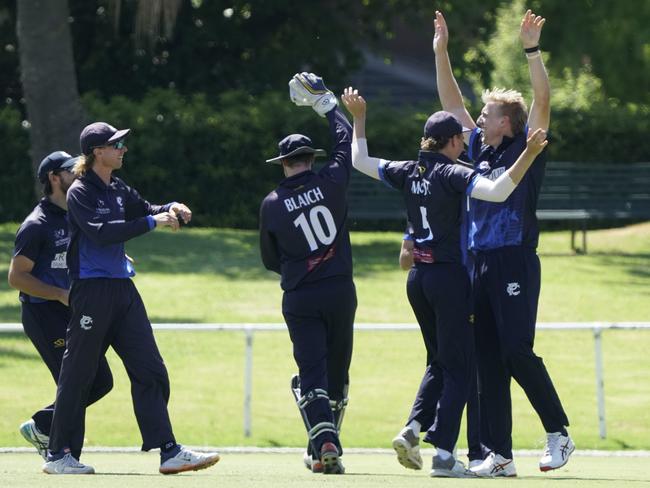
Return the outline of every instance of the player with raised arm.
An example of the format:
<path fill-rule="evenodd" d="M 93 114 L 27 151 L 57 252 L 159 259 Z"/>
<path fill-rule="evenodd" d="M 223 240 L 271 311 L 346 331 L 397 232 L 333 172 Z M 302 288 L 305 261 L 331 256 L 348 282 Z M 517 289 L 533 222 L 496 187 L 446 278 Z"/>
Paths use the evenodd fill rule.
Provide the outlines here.
<path fill-rule="evenodd" d="M 527 147 L 515 164 L 493 182 L 455 161 L 464 150 L 463 134 L 466 130 L 452 113 L 441 111 L 432 114 L 425 123 L 418 160 L 394 161 L 369 156 L 365 132 L 366 102 L 353 88 L 346 88 L 342 101 L 354 117 L 354 133 L 352 147 L 354 168 L 402 193 L 409 221 L 413 228 L 414 247 L 413 252 L 414 265 L 409 272 L 407 294 L 422 333 L 427 351 L 427 366 L 406 426 L 393 441 L 399 462 L 407 468 L 422 469 L 422 460 L 419 453 L 419 432 L 426 430 L 425 441 L 437 447 L 437 454 L 433 457 L 431 477 L 464 477 L 473 475 L 452 455 L 458 437 L 463 409 L 468 397 L 473 366 L 473 342 L 470 320 L 471 313 L 469 276 L 463 263 L 460 240 L 461 209 L 467 195 L 489 201 L 504 201 L 521 180 L 533 160 L 546 145 L 545 132 L 540 129 L 530 136 Z"/>
<path fill-rule="evenodd" d="M 512 412 L 510 392 L 510 382 L 513 377 L 523 389 L 542 422 L 547 435 L 546 448 L 539 464 L 541 471 L 556 469 L 566 464 L 575 447 L 566 430 L 569 422 L 550 377 L 541 359 L 533 351 L 537 308 L 540 289 L 540 263 L 536 251 L 539 233 L 535 211 L 545 168 L 546 150 L 534 160 L 531 169 L 511 196 L 502 203 L 489 203 L 474 199 L 470 200 L 468 244 L 475 263 L 473 277 L 477 351 L 480 385 L 481 412 L 486 412 L 491 453 L 482 464 L 472 469 L 480 476 L 517 476 L 512 454 Z M 434 43 L 438 92 L 444 109 L 456 115 L 463 124 L 473 130 L 465 136 L 469 145 L 468 154 L 480 174 L 493 180 L 509 170 L 525 149 L 528 135 L 539 130 L 548 130 L 550 118 L 550 85 L 539 48 L 539 42 L 545 19 L 528 10 L 521 21 L 519 33 L 527 60 L 534 97 L 528 114 L 522 95 L 514 90 L 496 89 L 483 92 L 484 106 L 475 125 L 464 104 L 462 95 L 453 74 L 447 49 L 449 34 L 443 14 L 436 11 Z"/>
<path fill-rule="evenodd" d="M 347 398 L 353 335 L 353 323 L 357 304 L 355 287 L 352 278 L 352 257 L 347 221 L 347 192 L 351 169 L 351 126 L 337 106 L 337 98 L 324 86 L 322 78 L 310 73 L 295 74 L 289 84 L 291 98 L 297 105 L 310 106 L 320 115 L 327 118 L 334 147 L 328 160 L 318 172 L 311 170 L 315 157 L 326 155 L 322 149 L 315 149 L 310 138 L 301 134 L 292 134 L 279 141 L 279 155 L 266 161 L 281 165 L 285 178 L 262 202 L 260 212 L 260 244 L 262 261 L 266 268 L 280 274 L 283 292 L 282 309 L 293 346 L 293 354 L 300 374 L 291 383 L 308 435 L 310 448 L 304 462 L 312 471 L 328 474 L 343 474 L 344 468 L 340 459 L 342 452 L 339 433 Z"/>
<path fill-rule="evenodd" d="M 66 343 L 66 329 L 70 319 L 69 296 L 70 281 L 66 261 L 66 250 L 69 242 L 66 194 L 75 177 L 71 170 L 78 159 L 63 151 L 56 151 L 43 158 L 38 169 L 38 179 L 43 185 L 44 196 L 17 230 L 14 253 L 9 266 L 8 279 L 10 285 L 19 290 L 24 331 L 35 347 L 57 384 Z M 54 403 L 41 409 L 20 426 L 20 432 L 27 441 L 34 445 L 41 456 L 46 459 L 51 424 L 54 411 Z M 106 358 L 102 356 L 99 362 L 96 375 L 88 395 L 87 405 L 92 404 L 107 394 L 113 388 L 113 378 Z M 81 452 L 74 451 L 72 455 L 78 458 Z"/>
<path fill-rule="evenodd" d="M 159 473 L 170 474 L 207 468 L 220 460 L 217 453 L 204 454 L 192 451 L 178 444 L 173 433 L 167 406 L 170 394 L 168 373 L 157 346 L 144 304 L 131 278 L 136 274 L 125 254 L 124 242 L 160 227 L 179 228 L 179 218 L 189 223 L 192 213 L 185 204 L 174 202 L 163 205 L 152 205 L 112 173 L 122 167 L 127 148 L 125 139 L 131 130 L 118 130 L 105 122 L 96 122 L 85 127 L 80 136 L 82 156 L 72 169 L 78 177 L 69 189 L 67 197 L 70 232 L 67 261 L 72 283 L 70 294 L 71 316 L 67 331 L 67 345 L 61 369 L 49 442 L 48 461 L 42 466 L 46 474 L 94 474 L 94 468 L 79 462 L 79 454 L 84 444 L 85 412 L 89 388 L 96 373 L 99 361 L 110 345 L 123 362 L 129 377 L 134 411 L 143 440 L 142 450 L 160 449 Z"/>

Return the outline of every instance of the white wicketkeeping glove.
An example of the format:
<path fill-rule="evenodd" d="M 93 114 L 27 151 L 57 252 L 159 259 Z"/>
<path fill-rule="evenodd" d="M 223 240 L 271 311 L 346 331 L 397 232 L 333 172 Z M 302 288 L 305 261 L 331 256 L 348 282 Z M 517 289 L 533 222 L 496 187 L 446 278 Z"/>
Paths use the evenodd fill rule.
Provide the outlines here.
<path fill-rule="evenodd" d="M 332 110 L 338 103 L 336 96 L 325 86 L 322 78 L 312 73 L 303 72 L 294 75 L 289 82 L 289 91 L 291 100 L 298 106 L 311 106 L 321 117 L 325 117 L 325 114 Z"/>

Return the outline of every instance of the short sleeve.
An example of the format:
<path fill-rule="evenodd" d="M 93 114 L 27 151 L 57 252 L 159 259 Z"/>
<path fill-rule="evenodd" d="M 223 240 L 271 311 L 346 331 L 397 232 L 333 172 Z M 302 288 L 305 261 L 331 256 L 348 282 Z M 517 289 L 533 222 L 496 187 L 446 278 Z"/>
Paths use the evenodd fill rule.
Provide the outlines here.
<path fill-rule="evenodd" d="M 449 170 L 445 175 L 450 186 L 455 192 L 463 194 L 466 193 L 467 189 L 472 183 L 477 173 L 473 170 L 458 164 L 448 166 Z"/>
<path fill-rule="evenodd" d="M 382 160 L 378 169 L 378 173 L 381 181 L 391 188 L 401 190 L 405 185 L 410 168 L 413 162 L 411 161 L 390 161 Z"/>
<path fill-rule="evenodd" d="M 16 235 L 14 252 L 13 256 L 22 255 L 35 262 L 40 254 L 43 246 L 43 236 L 40 226 L 35 222 L 31 221 L 29 222 L 25 222 L 19 229 Z"/>

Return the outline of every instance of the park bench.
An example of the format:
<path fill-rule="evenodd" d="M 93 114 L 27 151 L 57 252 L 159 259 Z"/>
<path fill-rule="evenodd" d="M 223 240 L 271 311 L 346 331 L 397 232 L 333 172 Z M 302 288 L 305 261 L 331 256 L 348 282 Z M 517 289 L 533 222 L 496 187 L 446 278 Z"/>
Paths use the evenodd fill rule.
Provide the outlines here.
<path fill-rule="evenodd" d="M 567 224 L 571 232 L 571 248 L 575 253 L 587 253 L 587 231 L 590 223 L 598 221 L 602 223 L 619 223 L 623 221 L 650 220 L 650 163 L 625 163 L 615 164 L 559 162 L 548 162 L 538 204 L 537 218 L 541 221 L 554 221 Z M 390 189 L 380 182 L 354 171 L 351 179 L 349 198 L 349 215 L 352 220 L 395 221 L 405 221 L 406 216 L 402 199 L 400 193 Z M 576 245 L 576 235 L 578 231 L 582 233 L 582 246 Z"/>

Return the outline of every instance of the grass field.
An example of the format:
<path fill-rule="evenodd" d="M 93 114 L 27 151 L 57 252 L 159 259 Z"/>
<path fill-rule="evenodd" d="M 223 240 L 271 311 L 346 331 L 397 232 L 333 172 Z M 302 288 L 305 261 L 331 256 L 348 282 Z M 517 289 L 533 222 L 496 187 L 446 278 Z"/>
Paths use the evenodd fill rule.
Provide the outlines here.
<path fill-rule="evenodd" d="M 149 453 L 124 453 L 120 454 L 88 453 L 83 458 L 84 462 L 95 467 L 97 474 L 90 476 L 49 476 L 40 472 L 41 460 L 34 454 L 0 454 L 0 474 L 3 488 L 45 488 L 65 486 L 65 488 L 95 488 L 125 486 L 129 488 L 171 487 L 196 488 L 212 488 L 219 485 L 234 488 L 264 487 L 268 488 L 316 486 L 356 487 L 420 487 L 428 484 L 438 487 L 484 487 L 504 484 L 520 487 L 586 488 L 612 486 L 619 488 L 647 487 L 650 483 L 650 476 L 647 469 L 648 458 L 598 457 L 574 456 L 566 467 L 555 472 L 541 473 L 537 468 L 537 457 L 520 457 L 516 459 L 518 478 L 503 481 L 474 479 L 432 479 L 428 477 L 428 470 L 412 471 L 402 468 L 390 454 L 352 454 L 344 456 L 347 474 L 343 476 L 313 475 L 302 467 L 301 456 L 297 454 L 225 454 L 217 465 L 207 470 L 167 477 L 157 474 L 158 455 Z"/>
<path fill-rule="evenodd" d="M 277 275 L 263 269 L 259 256 L 256 232 L 221 229 L 188 229 L 176 233 L 157 231 L 127 243 L 127 252 L 135 258 L 138 274 L 135 279 L 153 322 L 282 322 L 279 304 L 281 296 Z M 618 229 L 589 232 L 589 255 L 575 255 L 569 251 L 569 237 L 567 232 L 551 232 L 542 234 L 539 248 L 542 264 L 542 290 L 538 321 L 645 321 L 650 315 L 650 223 Z M 405 294 L 406 273 L 398 269 L 397 260 L 401 239 L 400 233 L 355 232 L 352 236 L 355 276 L 359 301 L 357 322 L 413 322 L 414 318 Z M 20 307 L 14 292 L 3 278 L 0 282 L 0 322 L 16 322 L 20 321 Z M 0 275 L 5 275 L 11 254 L 17 224 L 0 224 Z"/>
<path fill-rule="evenodd" d="M 156 335 L 172 381 L 171 414 L 179 441 L 194 445 L 302 446 L 304 442 L 303 428 L 287 386 L 294 367 L 287 331 L 256 333 L 253 390 L 253 436 L 243 437 L 243 334 L 234 332 L 160 332 Z M 206 229 L 185 229 L 180 233 L 158 232 L 129 243 L 129 252 L 135 256 L 140 274 L 135 278 L 154 322 L 281 322 L 278 278 L 260 268 L 255 232 Z M 650 331 L 608 331 L 604 333 L 605 381 L 608 439 L 599 440 L 595 394 L 593 342 L 590 332 L 543 331 L 537 335 L 536 350 L 544 359 L 572 421 L 571 431 L 580 449 L 650 449 L 650 354 Z M 544 278 L 539 321 L 648 321 L 650 316 L 650 223 L 620 229 L 589 232 L 589 255 L 571 255 L 566 232 L 545 233 L 539 244 Z M 341 438 L 346 446 L 385 447 L 406 418 L 424 367 L 424 353 L 419 332 L 357 332 L 351 374 L 351 400 Z M 404 291 L 405 273 L 396 268 L 401 236 L 397 233 L 356 233 L 352 236 L 359 304 L 358 322 L 414 322 Z M 24 446 L 16 427 L 39 407 L 50 402 L 54 393 L 53 381 L 31 344 L 20 334 L 0 335 L 0 446 Z M 88 410 L 87 445 L 136 446 L 140 441 L 130 403 L 128 382 L 121 363 L 111 351 L 109 358 L 115 377 L 115 387 L 108 397 Z M 514 448 L 543 448 L 542 427 L 517 385 L 513 386 Z M 0 283 L 0 322 L 19 322 L 19 303 L 3 279 Z M 0 225 L 0 274 L 6 273 L 16 225 Z"/>

